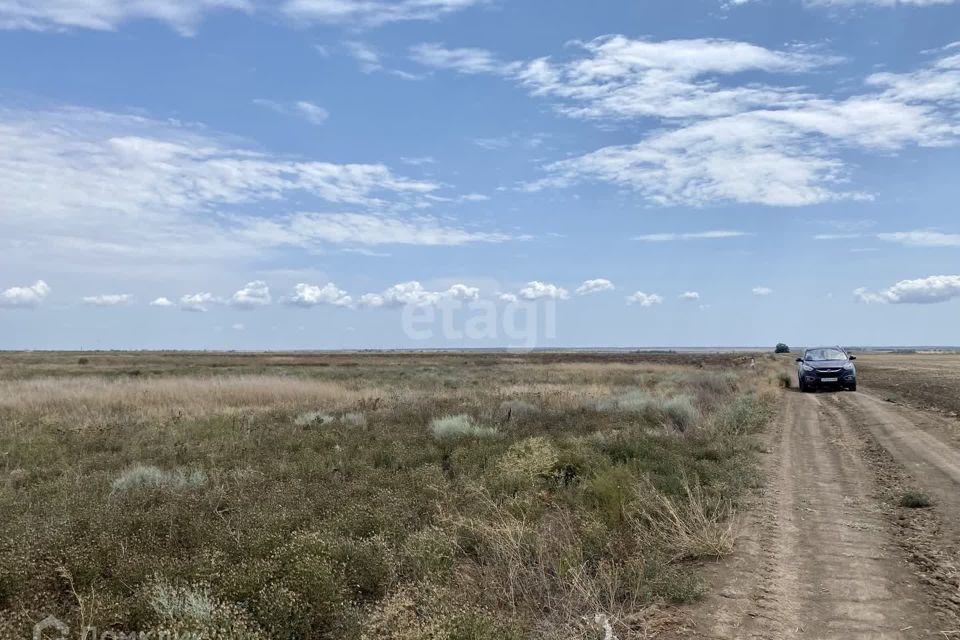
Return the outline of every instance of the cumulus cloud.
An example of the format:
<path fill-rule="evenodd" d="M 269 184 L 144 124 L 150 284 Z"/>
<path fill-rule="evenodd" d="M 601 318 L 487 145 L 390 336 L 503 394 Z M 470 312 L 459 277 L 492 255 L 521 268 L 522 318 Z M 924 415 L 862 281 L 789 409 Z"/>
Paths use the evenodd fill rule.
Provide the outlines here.
<path fill-rule="evenodd" d="M 42 31 L 78 28 L 106 31 L 115 29 L 125 22 L 141 19 L 154 20 L 165 23 L 184 35 L 192 35 L 205 15 L 215 11 L 228 10 L 251 11 L 254 4 L 249 0 L 122 0 L 1 0 L 0 5 L 0 29 L 21 29 Z"/>
<path fill-rule="evenodd" d="M 657 294 L 648 294 L 642 291 L 638 291 L 627 297 L 628 304 L 636 304 L 642 307 L 651 307 L 655 305 L 659 305 L 664 302 L 664 298 Z"/>
<path fill-rule="evenodd" d="M 339 307 L 351 307 L 353 303 L 352 296 L 331 282 L 321 287 L 304 283 L 297 284 L 294 289 L 294 295 L 286 300 L 287 304 L 303 307 L 312 307 L 322 305 L 329 305 Z"/>
<path fill-rule="evenodd" d="M 223 302 L 211 293 L 203 292 L 205 293 L 187 294 L 181 297 L 180 302 L 180 306 L 181 310 L 191 312 L 204 313 L 208 311 L 210 305 Z"/>
<path fill-rule="evenodd" d="M 509 304 L 514 304 L 519 302 L 519 299 L 517 295 L 512 293 L 497 293 L 497 299 L 502 302 Z"/>
<path fill-rule="evenodd" d="M 479 299 L 479 289 L 462 284 L 455 284 L 444 291 L 428 291 L 419 281 L 410 281 L 394 285 L 381 293 L 372 293 L 364 294 L 360 299 L 360 305 L 373 308 L 382 307 L 426 306 L 439 304 L 445 300 L 472 301 Z"/>
<path fill-rule="evenodd" d="M 38 280 L 33 285 L 12 287 L 0 292 L 0 307 L 36 307 L 46 299 L 51 289 L 44 280 Z"/>
<path fill-rule="evenodd" d="M 231 305 L 238 308 L 247 310 L 269 305 L 272 300 L 268 285 L 262 281 L 251 281 L 243 288 L 234 293 L 230 300 Z"/>
<path fill-rule="evenodd" d="M 609 279 L 595 279 L 587 280 L 575 290 L 578 295 L 585 295 L 614 290 L 615 288 L 613 284 Z"/>
<path fill-rule="evenodd" d="M 463 301 L 474 301 L 478 300 L 480 296 L 480 288 L 468 286 L 463 284 L 454 284 L 443 294 L 451 299 Z"/>
<path fill-rule="evenodd" d="M 860 288 L 854 291 L 854 295 L 860 300 L 867 303 L 912 304 L 931 304 L 945 302 L 954 298 L 960 297 L 960 275 L 941 275 L 917 279 L 899 281 L 890 288 L 877 292 L 871 292 L 864 288 Z"/>
<path fill-rule="evenodd" d="M 691 301 L 696 301 L 700 299 L 700 292 L 688 291 L 681 294 L 680 298 L 684 300 Z"/>
<path fill-rule="evenodd" d="M 88 305 L 104 307 L 121 306 L 129 304 L 133 300 L 133 296 L 129 294 L 105 294 L 103 295 L 83 297 L 82 299 L 83 303 Z"/>
<path fill-rule="evenodd" d="M 520 299 L 531 301 L 546 299 L 555 300 L 565 300 L 569 298 L 569 294 L 567 290 L 554 284 L 537 281 L 530 281 L 518 293 Z"/>
<path fill-rule="evenodd" d="M 757 286 L 752 289 L 752 293 L 757 296 L 768 296 L 773 294 L 773 289 L 765 286 Z"/>
<path fill-rule="evenodd" d="M 158 297 L 149 303 L 149 306 L 160 307 L 171 307 L 175 304 L 166 297 Z"/>
<path fill-rule="evenodd" d="M 633 239 L 646 242 L 667 242 L 679 240 L 710 239 L 724 239 L 748 236 L 753 234 L 741 231 L 723 230 L 710 230 L 712 231 L 681 233 L 664 233 L 648 234 L 637 236 Z"/>

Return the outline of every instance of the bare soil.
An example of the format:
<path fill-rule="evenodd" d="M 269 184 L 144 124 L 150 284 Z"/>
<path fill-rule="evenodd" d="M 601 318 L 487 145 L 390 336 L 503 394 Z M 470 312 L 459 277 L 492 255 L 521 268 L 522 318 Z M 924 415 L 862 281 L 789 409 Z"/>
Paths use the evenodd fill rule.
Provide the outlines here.
<path fill-rule="evenodd" d="M 957 418 L 960 414 L 960 354 L 862 354 L 857 361 L 860 376 L 874 394 L 886 400 L 909 405 L 915 408 L 939 413 L 947 417 Z"/>
<path fill-rule="evenodd" d="M 714 587 L 704 602 L 688 610 L 688 621 L 678 638 L 897 638 L 960 637 L 960 438 L 950 407 L 960 402 L 960 357 L 939 356 L 864 356 L 861 392 L 805 394 L 785 390 L 781 416 L 767 438 L 767 484 L 745 519 L 735 555 L 710 568 Z M 931 508 L 913 509 L 900 506 L 900 499 L 907 490 L 921 491 L 932 498 Z M 929 395 L 940 385 L 948 385 L 949 399 Z M 901 395 L 896 403 L 887 400 L 893 388 Z"/>

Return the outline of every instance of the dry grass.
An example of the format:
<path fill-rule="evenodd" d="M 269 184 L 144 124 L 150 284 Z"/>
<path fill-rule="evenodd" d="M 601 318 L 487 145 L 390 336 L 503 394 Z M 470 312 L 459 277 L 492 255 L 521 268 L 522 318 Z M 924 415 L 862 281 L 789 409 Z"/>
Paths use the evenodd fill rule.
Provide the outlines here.
<path fill-rule="evenodd" d="M 274 376 L 253 375 L 203 378 L 39 378 L 23 380 L 0 381 L 0 410 L 33 413 L 85 425 L 112 413 L 122 413 L 140 420 L 167 418 L 172 415 L 194 418 L 239 410 L 292 410 L 305 407 L 322 407 L 324 411 L 346 410 L 383 397 L 386 392 L 375 387 L 358 389 L 339 383 L 307 380 Z"/>
<path fill-rule="evenodd" d="M 633 518 L 633 522 L 642 535 L 650 536 L 665 545 L 673 560 L 719 559 L 732 551 L 736 538 L 734 521 L 732 517 L 732 505 L 724 497 L 707 495 L 701 486 L 684 482 L 685 499 L 677 499 L 666 495 L 651 485 L 641 487 L 643 508 Z"/>
<path fill-rule="evenodd" d="M 703 593 L 697 569 L 685 559 L 721 556 L 732 545 L 731 511 L 756 479 L 753 436 L 769 419 L 775 369 L 743 376 L 729 372 L 735 357 L 689 360 L 686 356 L 510 355 L 261 355 L 92 354 L 82 366 L 75 355 L 0 354 L 0 629 L 0 637 L 28 637 L 32 624 L 47 615 L 121 632 L 220 633 L 223 638 L 305 640 L 320 638 L 544 640 L 648 637 L 665 608 Z"/>

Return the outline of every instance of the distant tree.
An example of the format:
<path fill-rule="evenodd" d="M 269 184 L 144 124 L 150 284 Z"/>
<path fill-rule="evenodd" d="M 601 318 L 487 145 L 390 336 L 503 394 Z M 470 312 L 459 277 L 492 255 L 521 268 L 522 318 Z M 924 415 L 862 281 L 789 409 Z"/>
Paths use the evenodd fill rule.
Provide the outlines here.
<path fill-rule="evenodd" d="M 779 354 L 786 353 L 790 353 L 790 348 L 787 344 L 783 343 L 778 343 L 775 348 L 775 353 Z"/>

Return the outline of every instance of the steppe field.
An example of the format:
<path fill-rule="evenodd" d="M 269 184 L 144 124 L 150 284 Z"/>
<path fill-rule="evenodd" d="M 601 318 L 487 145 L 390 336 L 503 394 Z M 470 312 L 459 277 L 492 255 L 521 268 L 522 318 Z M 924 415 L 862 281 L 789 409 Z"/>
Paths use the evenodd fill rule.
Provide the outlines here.
<path fill-rule="evenodd" d="M 753 354 L 559 353 L 340 353 L 320 354 L 4 353 L 0 364 L 0 639 L 31 638 L 35 624 L 52 615 L 69 627 L 68 638 L 207 639 L 386 639 L 406 640 L 708 638 L 960 638 L 960 355 L 860 353 L 860 392 L 801 394 L 795 388 L 793 357 Z"/>
<path fill-rule="evenodd" d="M 701 562 L 728 555 L 734 545 L 734 513 L 761 484 L 759 434 L 777 410 L 778 362 L 769 357 L 690 355 L 586 354 L 75 354 L 7 353 L 0 363 L 0 638 L 28 638 L 35 623 L 51 614 L 78 632 L 92 627 L 94 637 L 265 639 L 357 638 L 378 639 L 641 638 L 675 627 L 680 605 L 700 600 L 708 586 Z"/>

